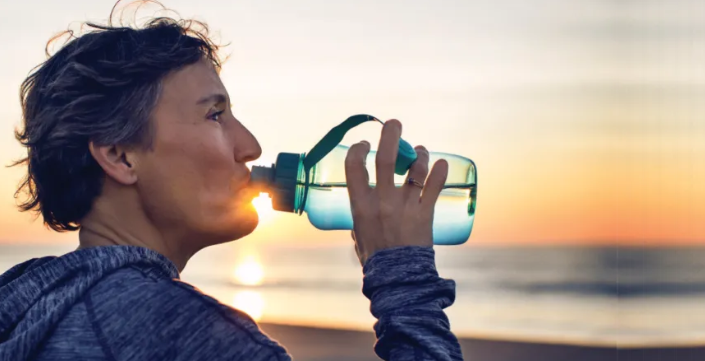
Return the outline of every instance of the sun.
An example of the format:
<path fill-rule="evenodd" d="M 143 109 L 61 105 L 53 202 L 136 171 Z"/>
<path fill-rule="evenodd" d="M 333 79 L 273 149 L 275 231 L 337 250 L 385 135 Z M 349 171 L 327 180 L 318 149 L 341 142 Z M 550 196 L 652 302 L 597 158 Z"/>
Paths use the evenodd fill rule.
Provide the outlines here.
<path fill-rule="evenodd" d="M 243 285 L 254 286 L 262 284 L 264 277 L 264 270 L 261 263 L 253 256 L 249 256 L 236 266 L 234 272 L 234 276 L 237 282 Z"/>
<path fill-rule="evenodd" d="M 237 292 L 233 297 L 232 306 L 237 309 L 247 314 L 256 321 L 258 321 L 262 318 L 264 311 L 264 300 L 262 296 L 258 291 L 246 290 Z"/>
<path fill-rule="evenodd" d="M 272 201 L 267 193 L 261 193 L 260 195 L 252 200 L 252 204 L 253 204 L 258 214 L 260 223 L 266 223 L 270 221 L 273 217 L 275 212 L 272 207 Z"/>

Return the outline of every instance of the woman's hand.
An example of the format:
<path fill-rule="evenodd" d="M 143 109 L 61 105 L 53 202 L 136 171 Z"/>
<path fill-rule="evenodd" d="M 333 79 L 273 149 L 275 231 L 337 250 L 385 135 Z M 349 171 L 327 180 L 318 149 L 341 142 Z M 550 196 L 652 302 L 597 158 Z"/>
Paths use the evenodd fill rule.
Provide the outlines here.
<path fill-rule="evenodd" d="M 370 144 L 366 142 L 357 143 L 349 149 L 345 163 L 347 186 L 350 198 L 354 225 L 352 233 L 358 256 L 362 265 L 377 251 L 388 248 L 407 246 L 424 246 L 431 247 L 433 243 L 432 229 L 434 206 L 443 187 L 448 173 L 448 163 L 444 160 L 440 160 L 435 163 L 427 181 L 429 156 L 428 151 L 422 146 L 415 147 L 418 157 L 409 170 L 408 177 L 424 184 L 423 188 L 407 182 L 401 187 L 396 187 L 394 183 L 394 171 L 402 125 L 398 120 L 389 120 L 384 124 L 376 158 L 376 187 L 369 187 L 369 177 L 364 162 L 370 150 Z"/>

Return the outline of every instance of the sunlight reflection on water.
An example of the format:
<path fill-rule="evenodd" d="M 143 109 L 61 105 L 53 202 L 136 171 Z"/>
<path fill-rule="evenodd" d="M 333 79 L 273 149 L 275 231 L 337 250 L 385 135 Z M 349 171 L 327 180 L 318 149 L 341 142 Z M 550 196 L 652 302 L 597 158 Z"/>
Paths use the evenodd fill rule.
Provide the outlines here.
<path fill-rule="evenodd" d="M 237 309 L 248 314 L 252 318 L 257 321 L 261 320 L 264 314 L 265 305 L 265 301 L 260 292 L 251 290 L 244 290 L 236 292 L 232 300 L 232 306 Z"/>

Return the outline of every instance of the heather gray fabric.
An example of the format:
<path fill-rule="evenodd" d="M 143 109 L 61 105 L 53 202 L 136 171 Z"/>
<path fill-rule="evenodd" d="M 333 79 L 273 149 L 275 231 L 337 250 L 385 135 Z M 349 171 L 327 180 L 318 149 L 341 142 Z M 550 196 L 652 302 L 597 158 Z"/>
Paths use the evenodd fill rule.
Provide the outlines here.
<path fill-rule="evenodd" d="M 14 267 L 0 277 L 0 360 L 94 360 L 99 361 L 154 360 L 291 360 L 284 348 L 261 332 L 255 322 L 243 313 L 220 303 L 180 280 L 177 269 L 168 259 L 150 249 L 127 246 L 111 246 L 79 250 L 60 257 L 46 257 L 30 260 Z M 452 304 L 455 293 L 455 283 L 438 277 L 431 248 L 406 247 L 378 252 L 365 264 L 363 293 L 371 300 L 371 309 L 378 321 L 374 328 L 379 339 L 374 349 L 380 357 L 390 360 L 462 360 L 459 344 L 449 329 L 449 323 L 442 309 Z"/>

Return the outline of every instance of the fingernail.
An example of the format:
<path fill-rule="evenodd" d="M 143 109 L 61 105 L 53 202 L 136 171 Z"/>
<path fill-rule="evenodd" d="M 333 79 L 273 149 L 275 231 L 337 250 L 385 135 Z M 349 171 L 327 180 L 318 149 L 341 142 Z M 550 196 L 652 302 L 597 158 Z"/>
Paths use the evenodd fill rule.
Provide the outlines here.
<path fill-rule="evenodd" d="M 369 148 L 370 144 L 368 141 L 367 141 L 363 140 L 359 143 L 367 145 Z"/>
<path fill-rule="evenodd" d="M 384 126 L 390 126 L 394 123 L 396 123 L 400 128 L 401 126 L 401 122 L 399 120 L 395 119 L 390 119 L 384 123 Z"/>

